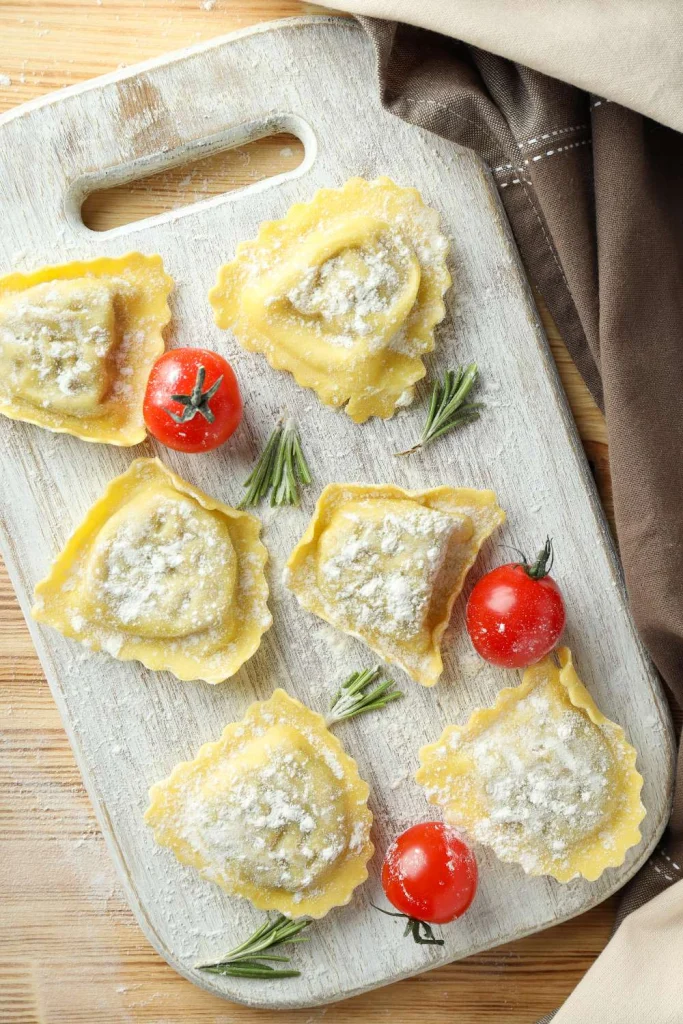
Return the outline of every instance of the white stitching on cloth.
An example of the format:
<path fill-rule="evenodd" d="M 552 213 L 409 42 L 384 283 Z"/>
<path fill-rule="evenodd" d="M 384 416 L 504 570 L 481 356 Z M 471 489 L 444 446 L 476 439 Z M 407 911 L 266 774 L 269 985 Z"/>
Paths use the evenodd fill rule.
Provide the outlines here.
<path fill-rule="evenodd" d="M 448 104 L 444 104 L 430 98 L 423 97 L 419 98 L 415 98 L 407 96 L 398 95 L 387 89 L 387 95 L 393 96 L 394 100 L 402 101 L 413 105 L 426 104 L 433 106 L 442 111 L 448 112 L 462 121 L 475 127 L 480 130 L 484 130 L 496 146 L 500 147 L 498 140 L 494 134 L 484 125 L 479 122 L 469 119 L 453 110 Z M 422 129 L 428 131 L 431 129 Z"/>
<path fill-rule="evenodd" d="M 399 97 L 387 91 L 387 95 L 393 95 L 395 99 L 401 99 L 406 102 L 415 105 L 423 102 L 436 107 L 442 111 L 447 111 L 466 123 L 472 124 L 480 130 L 483 128 L 492 141 L 498 146 L 498 141 L 488 127 L 477 122 L 468 119 L 454 111 L 449 106 L 427 98 L 418 99 L 410 97 Z M 546 231 L 541 217 L 527 189 L 524 189 L 524 196 L 534 212 L 543 236 L 567 290 L 571 297 L 571 290 L 564 271 L 553 245 Z M 533 184 L 526 179 L 514 179 L 512 184 Z"/>
<path fill-rule="evenodd" d="M 554 130 L 532 137 L 525 141 L 516 142 L 520 149 L 527 146 L 532 146 L 542 141 L 545 141 L 559 135 L 588 128 L 588 124 L 579 124 L 574 126 L 570 126 Z"/>
<path fill-rule="evenodd" d="M 535 215 L 544 238 L 569 295 L 573 298 L 569 283 L 552 241 L 549 237 L 540 214 L 535 204 L 532 200 L 530 193 L 528 189 L 524 189 L 523 194 Z M 526 184 L 531 182 L 522 182 Z"/>
<path fill-rule="evenodd" d="M 586 139 L 580 141 L 568 144 L 564 146 L 559 146 L 554 149 L 549 150 L 544 154 L 538 154 L 530 159 L 528 158 L 523 161 L 524 165 L 527 165 L 531 162 L 536 162 L 550 156 L 564 152 L 572 149 L 591 144 L 592 140 L 590 139 Z"/>
<path fill-rule="evenodd" d="M 494 174 L 502 171 L 513 170 L 523 176 L 525 168 L 531 164 L 542 160 L 582 146 L 589 145 L 593 142 L 590 138 L 578 142 L 572 143 L 549 150 L 542 154 L 538 154 L 533 157 L 524 159 L 521 166 L 515 167 L 511 164 L 503 165 L 493 169 Z M 522 180 L 531 183 L 528 179 L 521 178 L 515 178 L 513 181 L 500 185 L 501 188 L 509 184 L 517 184 Z"/>
<path fill-rule="evenodd" d="M 655 852 L 659 853 L 666 860 L 671 864 L 673 868 L 679 871 L 683 870 L 669 855 L 665 853 L 661 848 Z"/>
<path fill-rule="evenodd" d="M 608 104 L 613 102 L 607 99 L 601 99 L 594 102 L 596 103 L 591 104 L 590 109 L 594 109 L 604 104 Z"/>

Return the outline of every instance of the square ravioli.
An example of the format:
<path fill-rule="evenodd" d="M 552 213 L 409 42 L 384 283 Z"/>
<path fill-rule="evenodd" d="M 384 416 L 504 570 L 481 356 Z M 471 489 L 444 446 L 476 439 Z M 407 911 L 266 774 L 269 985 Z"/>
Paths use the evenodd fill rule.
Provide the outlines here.
<path fill-rule="evenodd" d="M 134 253 L 118 258 L 104 258 L 45 268 L 30 274 L 16 273 L 0 279 L 0 413 L 59 432 L 65 432 L 85 440 L 128 446 L 141 442 L 146 436 L 142 407 L 149 371 L 164 349 L 162 330 L 171 318 L 167 300 L 174 283 L 164 271 L 161 257 Z"/>
<path fill-rule="evenodd" d="M 643 780 L 635 768 L 637 753 L 626 739 L 622 728 L 602 715 L 576 673 L 569 649 L 558 649 L 559 669 L 552 655 L 525 671 L 521 685 L 501 690 L 493 707 L 474 711 L 465 726 L 448 726 L 437 743 L 422 748 L 416 781 L 425 788 L 429 802 L 442 807 L 446 823 L 466 830 L 473 840 L 489 845 L 501 860 L 519 863 L 529 875 L 547 874 L 564 883 L 579 875 L 593 882 L 607 868 L 622 865 L 627 851 L 641 840 L 639 825 L 646 813 L 640 799 Z"/>
<path fill-rule="evenodd" d="M 355 888 L 367 879 L 367 863 L 374 851 L 370 838 L 372 815 L 367 805 L 369 787 L 359 776 L 356 764 L 326 727 L 324 718 L 277 688 L 268 701 L 251 704 L 242 721 L 228 725 L 219 740 L 201 747 L 192 761 L 179 763 L 168 778 L 152 786 L 145 819 L 159 844 L 170 848 L 181 863 L 194 867 L 206 878 L 233 894 L 247 898 L 260 910 L 276 910 L 291 917 L 311 916 L 319 919 L 333 907 L 348 903 Z"/>
<path fill-rule="evenodd" d="M 399 665 L 413 680 L 431 687 L 438 679 L 443 667 L 440 646 L 455 601 L 483 542 L 505 518 L 491 491 L 442 487 L 416 492 L 389 485 L 330 484 L 322 492 L 309 527 L 290 556 L 285 572 L 285 584 L 294 592 L 302 606 L 344 632 L 363 640 L 386 661 Z"/>
<path fill-rule="evenodd" d="M 353 177 L 341 188 L 320 190 L 309 203 L 296 203 L 282 220 L 261 224 L 257 239 L 239 244 L 234 261 L 220 268 L 216 285 L 209 295 L 219 327 L 231 328 L 243 348 L 263 353 L 273 368 L 289 371 L 301 386 L 314 389 L 325 404 L 346 408 L 347 414 L 358 423 L 374 416 L 386 418 L 413 399 L 413 384 L 425 375 L 422 356 L 434 349 L 434 328 L 445 316 L 443 296 L 452 281 L 445 260 L 449 243 L 440 231 L 438 213 L 427 206 L 416 189 L 400 187 L 386 177 L 370 181 Z"/>
<path fill-rule="evenodd" d="M 49 575 L 36 586 L 32 616 L 95 650 L 103 650 L 122 660 L 137 659 L 150 669 L 171 671 L 180 679 L 218 683 L 233 675 L 257 649 L 272 620 L 267 606 L 268 588 L 264 571 L 268 553 L 259 539 L 260 523 L 255 517 L 215 501 L 170 471 L 157 459 L 137 459 L 123 475 L 114 479 L 54 562 Z"/>

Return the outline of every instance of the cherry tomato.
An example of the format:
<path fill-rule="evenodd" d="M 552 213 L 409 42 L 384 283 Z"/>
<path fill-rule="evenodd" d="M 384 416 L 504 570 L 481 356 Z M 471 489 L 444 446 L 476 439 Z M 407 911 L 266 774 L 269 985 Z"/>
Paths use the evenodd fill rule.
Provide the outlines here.
<path fill-rule="evenodd" d="M 382 870 L 382 885 L 388 899 L 396 909 L 409 917 L 435 924 L 447 923 L 461 916 L 471 904 L 477 890 L 478 874 L 476 860 L 468 846 L 459 839 L 453 830 L 441 822 L 432 821 L 414 825 L 397 837 L 387 851 Z"/>
<path fill-rule="evenodd" d="M 523 668 L 538 662 L 554 648 L 564 628 L 566 617 L 564 602 L 558 586 L 548 573 L 552 560 L 552 545 L 549 538 L 533 566 L 525 562 L 507 564 L 494 569 L 479 580 L 471 592 L 467 607 L 466 618 L 468 633 L 477 652 L 486 660 L 496 665 L 508 668 Z"/>
<path fill-rule="evenodd" d="M 194 348 L 178 348 L 164 353 L 155 363 L 150 374 L 145 395 L 143 409 L 145 422 L 150 433 L 167 447 L 186 452 L 205 452 L 220 446 L 232 435 L 241 421 L 243 406 L 237 379 L 231 366 L 223 357 L 209 350 Z"/>

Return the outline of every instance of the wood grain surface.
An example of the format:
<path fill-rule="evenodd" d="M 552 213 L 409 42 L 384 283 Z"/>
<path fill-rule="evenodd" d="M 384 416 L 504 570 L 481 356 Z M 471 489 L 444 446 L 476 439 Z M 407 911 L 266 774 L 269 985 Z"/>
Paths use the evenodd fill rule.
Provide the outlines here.
<path fill-rule="evenodd" d="M 0 1020 L 14 1024 L 105 1021 L 297 1021 L 315 1021 L 325 1016 L 340 1022 L 384 1020 L 451 1022 L 532 1022 L 570 991 L 605 943 L 612 920 L 614 899 L 558 928 L 329 1008 L 274 1014 L 225 1003 L 194 988 L 177 976 L 149 947 L 127 907 L 88 802 L 67 741 L 5 572 L 0 577 L 0 708 L 2 735 L 0 750 Z M 218 0 L 215 5 L 159 0 L 105 0 L 101 2 L 25 2 L 0 3 L 0 76 L 10 76 L 10 85 L 0 85 L 0 111 L 59 87 L 232 29 L 311 8 L 297 3 Z M 609 473 L 604 425 L 548 318 L 544 318 L 567 393 L 609 515 Z M 111 201 L 91 202 L 90 226 L 158 211 L 162 203 L 185 199 L 188 185 L 176 177 L 145 193 L 119 197 L 116 211 Z M 250 170 L 268 174 L 280 167 L 282 146 L 264 144 L 259 155 L 253 152 Z M 242 183 L 234 168 L 233 185 Z"/>

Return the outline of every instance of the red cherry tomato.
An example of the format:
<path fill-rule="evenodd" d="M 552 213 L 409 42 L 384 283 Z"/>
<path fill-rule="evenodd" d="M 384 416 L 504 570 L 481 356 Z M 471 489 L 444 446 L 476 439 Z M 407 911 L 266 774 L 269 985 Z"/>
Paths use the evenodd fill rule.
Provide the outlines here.
<path fill-rule="evenodd" d="M 441 822 L 432 821 L 414 825 L 397 837 L 387 851 L 382 870 L 382 885 L 388 899 L 396 909 L 409 917 L 434 924 L 447 923 L 461 916 L 471 904 L 477 890 L 478 874 L 476 860 L 470 848 L 458 838 L 454 831 Z"/>
<path fill-rule="evenodd" d="M 167 447 L 186 452 L 205 452 L 220 446 L 232 435 L 241 421 L 243 406 L 237 379 L 229 363 L 215 352 L 196 348 L 178 348 L 164 353 L 155 363 L 150 374 L 145 395 L 143 409 L 145 422 L 150 433 Z"/>
<path fill-rule="evenodd" d="M 549 539 L 533 566 L 526 563 L 510 563 L 494 569 L 477 582 L 470 595 L 466 615 L 467 629 L 475 649 L 486 660 L 496 665 L 508 668 L 523 668 L 538 662 L 554 648 L 564 628 L 566 617 L 564 602 L 558 586 L 547 573 L 552 561 L 552 546 Z"/>

